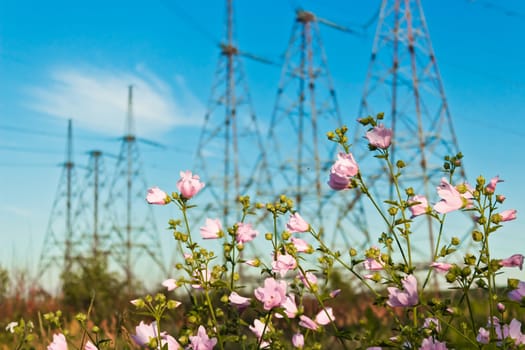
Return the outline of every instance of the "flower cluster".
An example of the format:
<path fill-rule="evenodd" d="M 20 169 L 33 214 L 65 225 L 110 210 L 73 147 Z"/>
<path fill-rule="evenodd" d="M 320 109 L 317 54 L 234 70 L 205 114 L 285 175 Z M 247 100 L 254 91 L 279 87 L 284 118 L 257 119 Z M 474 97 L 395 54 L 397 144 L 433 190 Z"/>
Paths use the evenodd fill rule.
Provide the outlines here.
<path fill-rule="evenodd" d="M 391 148 L 394 138 L 393 131 L 384 125 L 383 114 L 360 119 L 359 123 L 368 128 L 364 133 L 370 151 L 385 164 L 386 174 L 394 189 L 392 198 L 378 198 L 368 186 L 366 177 L 351 151 L 345 126 L 328 133 L 328 138 L 342 147 L 328 173 L 328 187 L 345 195 L 357 194 L 371 203 L 383 227 L 376 243 L 361 252 L 352 247 L 328 247 L 322 230 L 316 230 L 315 219 L 296 211 L 292 200 L 282 195 L 273 203 L 253 203 L 248 196 L 238 197 L 243 214 L 228 227 L 226 218 L 204 218 L 198 225 L 201 241 L 193 237 L 189 217 L 196 196 L 206 185 L 191 171 L 182 171 L 176 185 L 178 191 L 169 195 L 156 186 L 147 191 L 146 202 L 156 205 L 176 204 L 183 218 L 169 221 L 181 260 L 176 265 L 176 275 L 162 283 L 166 291 L 178 297 L 186 292 L 187 304 L 176 310 L 185 315 L 169 333 L 161 329 L 167 312 L 183 304 L 160 293 L 130 301 L 141 315 L 147 315 L 152 321 L 140 321 L 130 339 L 139 347 L 164 350 L 183 349 L 204 350 L 234 348 L 265 349 L 318 349 L 337 344 L 344 349 L 355 348 L 373 350 L 394 348 L 424 350 L 462 348 L 512 349 L 525 348 L 525 338 L 516 308 L 525 308 L 525 281 L 509 279 L 505 292 L 496 283 L 496 276 L 509 268 L 523 269 L 524 255 L 517 253 L 505 258 L 493 256 L 490 247 L 491 238 L 505 223 L 517 219 L 516 209 L 501 209 L 506 197 L 499 193 L 500 176 L 494 176 L 488 181 L 480 175 L 472 184 L 457 178 L 456 169 L 461 167 L 462 153 L 445 157 L 443 176 L 427 194 L 418 193 L 403 183 L 405 165 L 402 160 L 392 161 Z M 345 320 L 352 317 L 336 307 L 335 299 L 346 286 L 335 285 L 331 277 L 337 273 L 346 278 L 357 292 L 352 300 L 364 309 L 363 299 L 375 305 L 366 310 L 383 322 L 383 318 L 390 318 L 380 331 L 346 328 Z M 471 245 L 475 247 L 475 253 L 458 251 L 462 241 L 456 237 L 447 238 L 446 217 L 458 211 L 469 213 Z M 417 264 L 414 251 L 418 248 L 414 242 L 418 226 L 435 227 L 437 232 L 428 263 Z M 260 234 L 256 227 L 259 221 L 251 218 L 260 210 L 266 210 L 262 216 L 272 221 L 273 231 Z M 53 334 L 48 350 L 62 350 L 68 347 L 68 335 L 62 332 Z M 431 290 L 432 282 L 446 281 L 446 288 L 454 291 L 442 299 Z M 106 340 L 92 336 L 80 345 L 87 350 L 102 349 Z M 268 247 L 266 256 L 254 257 L 246 247 L 252 245 L 263 249 Z M 211 240 L 223 248 L 222 254 L 217 254 L 206 247 Z M 242 278 L 246 271 L 257 271 L 248 286 Z M 8 332 L 17 332 L 21 327 L 15 323 L 8 325 Z M 484 302 L 473 308 L 473 302 L 481 296 Z M 429 224 L 417 225 L 426 219 Z"/>

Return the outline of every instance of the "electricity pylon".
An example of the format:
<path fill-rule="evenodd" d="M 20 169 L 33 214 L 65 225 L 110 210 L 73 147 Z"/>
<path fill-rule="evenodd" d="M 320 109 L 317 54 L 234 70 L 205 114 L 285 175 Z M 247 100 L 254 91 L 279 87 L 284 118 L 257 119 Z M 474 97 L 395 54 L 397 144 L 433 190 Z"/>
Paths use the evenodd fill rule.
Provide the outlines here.
<path fill-rule="evenodd" d="M 53 204 L 44 240 L 37 270 L 37 279 L 41 279 L 46 274 L 58 276 L 62 273 L 67 273 L 71 271 L 75 262 L 75 258 L 78 254 L 76 247 L 79 247 L 80 238 L 77 233 L 75 226 L 78 217 L 75 212 L 75 204 L 78 198 L 78 192 L 76 171 L 73 159 L 73 143 L 72 120 L 68 119 L 68 124 L 66 154 L 65 161 L 61 164 L 62 168 L 62 172 Z M 54 266 L 55 270 L 51 270 Z"/>
<path fill-rule="evenodd" d="M 133 86 L 128 86 L 128 107 L 126 121 L 126 134 L 122 137 L 120 151 L 117 161 L 115 173 L 111 182 L 109 198 L 104 205 L 104 210 L 113 213 L 111 256 L 124 272 L 129 294 L 137 281 L 135 276 L 142 272 L 134 273 L 135 267 L 141 266 L 144 261 L 155 263 L 159 273 L 166 273 L 164 255 L 159 237 L 160 233 L 156 224 L 152 208 L 146 204 L 145 198 L 148 187 L 142 167 L 138 143 L 134 128 L 133 105 Z M 148 273 L 151 278 L 152 269 L 149 268 L 141 274 Z"/>
<path fill-rule="evenodd" d="M 107 176 L 102 151 L 96 150 L 89 151 L 89 159 L 84 180 L 83 188 L 80 192 L 80 198 L 78 206 L 76 210 L 79 217 L 78 228 L 82 233 L 82 250 L 84 259 L 89 256 L 95 259 L 101 258 L 105 259 L 110 252 L 110 243 L 111 221 L 110 211 L 102 210 L 104 200 L 107 199 L 109 191 L 109 176 Z"/>
<path fill-rule="evenodd" d="M 266 154 L 256 116 L 253 109 L 241 58 L 242 53 L 238 48 L 234 38 L 233 7 L 232 0 L 226 0 L 226 6 L 227 19 L 226 24 L 226 39 L 220 46 L 221 50 L 206 114 L 197 149 L 195 171 L 207 185 L 200 200 L 208 201 L 206 205 L 199 206 L 203 214 L 210 217 L 219 217 L 224 225 L 232 225 L 238 218 L 234 209 L 239 207 L 234 200 L 241 195 L 257 195 L 257 199 L 264 192 L 262 188 L 265 184 L 257 181 L 257 176 L 266 172 Z"/>
<path fill-rule="evenodd" d="M 366 80 L 359 110 L 359 117 L 373 116 L 379 112 L 385 112 L 385 125 L 393 130 L 393 140 L 390 151 L 394 164 L 398 159 L 405 162 L 403 188 L 413 187 L 416 192 L 432 200 L 436 199 L 435 188 L 444 174 L 442 170 L 445 155 L 456 155 L 459 149 L 441 77 L 420 0 L 382 0 L 379 18 Z M 377 170 L 368 178 L 375 187 L 390 188 L 391 196 L 393 185 L 384 168 L 372 162 L 367 163 L 363 156 L 368 153 L 363 137 L 365 130 L 357 126 L 354 143 L 358 160 Z M 430 255 L 426 249 L 422 250 L 426 259 L 431 258 L 435 249 L 434 244 L 434 229 L 428 216 L 428 236 L 430 243 Z M 362 202 L 356 197 L 355 208 L 362 208 Z M 460 176 L 466 177 L 462 169 Z M 354 196 L 359 196 L 358 190 Z"/>
<path fill-rule="evenodd" d="M 322 43 L 319 27 L 320 23 L 355 34 L 353 31 L 318 17 L 312 12 L 297 10 L 295 19 L 284 62 L 268 135 L 268 147 L 272 156 L 268 163 L 276 165 L 272 172 L 274 176 L 272 183 L 274 192 L 286 194 L 294 200 L 295 207 L 313 226 L 329 231 L 331 235 L 336 235 L 336 213 L 348 207 L 347 198 L 329 188 L 327 182 L 330 168 L 336 157 L 336 149 L 335 144 L 327 140 L 326 133 L 343 125 L 336 94 L 328 67 L 326 55 Z M 367 241 L 368 237 L 344 235 L 345 241 Z"/>

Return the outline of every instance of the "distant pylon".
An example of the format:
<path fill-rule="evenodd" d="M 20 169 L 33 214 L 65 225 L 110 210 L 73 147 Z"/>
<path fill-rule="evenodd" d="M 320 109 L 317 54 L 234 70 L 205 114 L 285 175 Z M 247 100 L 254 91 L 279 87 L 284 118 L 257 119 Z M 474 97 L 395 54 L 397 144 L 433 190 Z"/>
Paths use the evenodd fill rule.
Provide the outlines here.
<path fill-rule="evenodd" d="M 78 218 L 75 214 L 75 204 L 78 197 L 77 180 L 75 166 L 73 159 L 73 144 L 72 121 L 70 118 L 68 124 L 66 154 L 65 161 L 61 164 L 62 168 L 62 172 L 55 197 L 52 207 L 37 270 L 37 278 L 40 278 L 52 268 L 57 268 L 51 273 L 58 277 L 60 273 L 67 273 L 72 269 L 78 252 L 76 248 L 80 240 L 76 233 L 75 225 Z"/>
<path fill-rule="evenodd" d="M 87 170 L 85 175 L 83 187 L 80 193 L 79 203 L 76 210 L 79 218 L 77 227 L 82 234 L 82 250 L 84 259 L 89 256 L 95 258 L 106 257 L 109 253 L 110 245 L 111 219 L 110 212 L 106 210 L 102 210 L 104 200 L 107 199 L 109 191 L 109 177 L 106 173 L 104 162 L 103 152 L 98 150 L 93 150 L 89 152 L 89 158 Z"/>
<path fill-rule="evenodd" d="M 329 170 L 336 156 L 336 148 L 334 143 L 328 141 L 326 133 L 343 125 L 336 94 L 328 67 L 326 55 L 322 44 L 319 27 L 320 19 L 312 12 L 297 10 L 296 15 L 283 66 L 267 140 L 270 156 L 269 163 L 277 168 L 272 168 L 273 180 L 271 181 L 274 193 L 283 193 L 294 200 L 295 206 L 302 216 L 317 228 L 328 229 L 333 234 L 334 216 L 338 207 L 345 207 L 346 199 L 330 189 L 327 184 Z M 354 236 L 350 237 L 360 241 L 367 238 Z"/>
<path fill-rule="evenodd" d="M 224 225 L 232 225 L 238 218 L 234 208 L 238 208 L 234 200 L 240 195 L 261 194 L 260 184 L 255 178 L 265 172 L 266 152 L 263 146 L 261 134 L 253 108 L 239 52 L 234 39 L 233 18 L 233 7 L 232 0 L 227 0 L 226 41 L 221 44 L 221 50 L 206 114 L 197 149 L 195 173 L 199 174 L 206 185 L 207 205 L 200 207 L 206 215 L 220 217 Z"/>
<path fill-rule="evenodd" d="M 419 0 L 383 0 L 363 94 L 358 117 L 374 116 L 379 112 L 385 112 L 385 125 L 393 129 L 394 135 L 390 153 L 394 161 L 403 160 L 407 166 L 403 170 L 403 188 L 413 187 L 416 193 L 423 194 L 430 199 L 436 199 L 435 188 L 444 174 L 442 170 L 445 155 L 455 155 L 459 149 L 443 85 L 432 46 L 423 10 Z M 389 188 L 392 195 L 392 184 L 383 169 L 374 162 L 377 170 L 370 177 L 371 183 L 376 183 L 375 187 Z M 364 131 L 362 127 L 356 126 L 354 145 L 363 147 L 356 151 L 358 160 L 365 162 L 362 156 L 366 153 L 366 142 L 363 141 Z M 429 216 L 427 225 L 430 250 L 421 249 L 426 259 L 431 258 L 429 251 L 434 252 L 434 230 Z M 356 208 L 362 206 L 362 202 L 356 201 Z M 461 178 L 466 176 L 461 168 Z"/>
<path fill-rule="evenodd" d="M 126 133 L 122 138 L 121 148 L 117 161 L 115 174 L 111 182 L 109 199 L 104 203 L 104 210 L 113 213 L 111 256 L 124 271 L 128 290 L 130 292 L 138 280 L 134 271 L 134 267 L 138 267 L 147 258 L 159 268 L 159 278 L 161 272 L 165 273 L 164 255 L 159 237 L 159 233 L 151 206 L 146 205 L 145 198 L 148 187 L 141 164 L 138 142 L 134 129 L 132 86 L 128 86 L 128 108 L 126 122 Z M 148 277 L 152 277 L 152 270 L 149 266 L 146 271 L 142 271 L 143 275 L 148 273 Z"/>

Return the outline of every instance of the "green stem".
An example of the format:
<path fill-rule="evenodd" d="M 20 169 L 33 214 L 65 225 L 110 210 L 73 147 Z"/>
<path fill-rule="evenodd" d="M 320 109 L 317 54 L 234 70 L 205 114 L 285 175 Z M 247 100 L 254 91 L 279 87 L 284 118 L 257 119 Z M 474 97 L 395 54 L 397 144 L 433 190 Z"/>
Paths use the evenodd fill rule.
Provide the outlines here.
<path fill-rule="evenodd" d="M 352 266 L 350 266 L 345 262 L 336 254 L 333 253 L 324 243 L 320 238 L 318 234 L 311 228 L 310 231 L 311 234 L 321 246 L 324 252 L 325 251 L 326 252 L 331 256 L 338 262 L 346 269 L 349 271 L 357 278 L 377 297 L 381 296 L 380 295 L 365 279 L 353 270 Z"/>
<path fill-rule="evenodd" d="M 269 323 L 271 315 L 272 315 L 272 310 L 270 310 L 266 317 L 263 329 L 261 333 L 261 335 L 258 341 L 257 345 L 257 349 L 260 349 L 260 347 L 262 343 L 264 335 Z"/>
<path fill-rule="evenodd" d="M 369 199 L 386 224 L 390 233 L 391 233 L 394 238 L 402 256 L 405 265 L 409 265 L 404 252 L 401 245 L 396 233 L 388 219 L 385 215 L 380 207 L 370 193 L 368 188 L 365 183 L 360 174 L 357 174 L 358 178 L 362 186 L 362 191 Z"/>
<path fill-rule="evenodd" d="M 186 229 L 188 236 L 188 238 L 189 244 L 193 252 L 193 244 L 191 236 L 191 230 L 190 232 L 189 222 L 187 216 L 187 207 L 185 202 L 184 204 L 181 208 L 181 212 L 182 211 Z"/>
<path fill-rule="evenodd" d="M 306 274 L 303 268 L 298 264 L 297 266 L 301 273 L 304 278 L 304 279 L 309 290 L 315 297 L 318 303 L 327 316 L 331 325 L 333 328 L 336 334 L 337 334 L 338 330 L 333 319 L 332 318 L 326 310 L 324 303 L 317 292 L 306 277 Z M 339 337 L 337 337 L 337 338 L 345 350 L 347 347 L 343 339 Z"/>
<path fill-rule="evenodd" d="M 211 317 L 215 326 L 217 338 L 220 349 L 224 349 L 224 346 L 221 337 L 220 330 L 215 313 L 208 290 L 208 286 L 206 286 L 205 293 L 204 292 L 206 299 L 208 305 Z"/>
<path fill-rule="evenodd" d="M 440 223 L 439 231 L 438 236 L 433 254 L 433 259 L 431 260 L 435 261 L 437 259 L 439 247 L 443 232 L 444 222 L 446 215 L 445 213 L 441 219 L 437 218 Z M 426 286 L 430 279 L 431 274 L 433 270 L 432 268 L 429 268 L 423 285 L 421 290 L 424 290 Z"/>

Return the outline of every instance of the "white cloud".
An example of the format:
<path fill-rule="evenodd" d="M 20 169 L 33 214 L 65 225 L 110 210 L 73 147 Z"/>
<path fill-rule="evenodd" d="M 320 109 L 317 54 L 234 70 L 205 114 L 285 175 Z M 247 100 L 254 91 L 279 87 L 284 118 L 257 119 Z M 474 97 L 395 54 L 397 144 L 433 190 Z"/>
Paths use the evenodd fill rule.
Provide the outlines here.
<path fill-rule="evenodd" d="M 31 87 L 29 91 L 33 101 L 28 107 L 37 111 L 54 117 L 71 118 L 75 121 L 75 126 L 113 135 L 120 135 L 124 133 L 126 123 L 128 86 L 133 84 L 133 112 L 135 131 L 138 136 L 152 136 L 165 131 L 176 126 L 185 125 L 201 126 L 205 110 L 200 100 L 191 93 L 182 77 L 178 76 L 171 82 L 164 81 L 142 65 L 137 65 L 135 72 L 125 72 L 92 67 L 72 68 L 61 68 L 53 70 L 51 74 L 51 82 L 46 86 Z"/>

